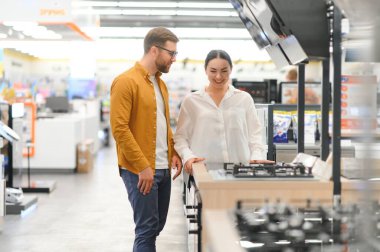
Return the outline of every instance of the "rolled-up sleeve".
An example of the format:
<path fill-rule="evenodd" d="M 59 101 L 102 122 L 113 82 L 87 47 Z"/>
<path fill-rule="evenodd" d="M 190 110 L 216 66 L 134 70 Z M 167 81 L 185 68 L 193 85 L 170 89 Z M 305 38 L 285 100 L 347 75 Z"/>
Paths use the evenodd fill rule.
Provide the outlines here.
<path fill-rule="evenodd" d="M 184 164 L 190 159 L 196 157 L 190 148 L 190 141 L 193 129 L 193 120 L 190 115 L 188 106 L 189 106 L 186 97 L 182 103 L 178 119 L 176 131 L 174 135 L 175 149 L 182 159 Z"/>

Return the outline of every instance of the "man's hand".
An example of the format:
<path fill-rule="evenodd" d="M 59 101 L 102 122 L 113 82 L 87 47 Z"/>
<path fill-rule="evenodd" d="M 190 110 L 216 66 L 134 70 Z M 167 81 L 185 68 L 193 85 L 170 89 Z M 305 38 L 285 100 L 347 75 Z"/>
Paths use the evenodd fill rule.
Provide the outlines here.
<path fill-rule="evenodd" d="M 274 164 L 275 162 L 276 161 L 268 160 L 250 160 L 250 164 Z"/>
<path fill-rule="evenodd" d="M 174 176 L 173 175 L 173 180 L 174 180 L 181 174 L 182 170 L 182 162 L 180 158 L 176 155 L 175 154 L 172 158 L 172 169 L 176 169 L 177 170 Z"/>
<path fill-rule="evenodd" d="M 138 184 L 137 187 L 143 195 L 149 194 L 152 187 L 154 179 L 153 171 L 151 167 L 148 167 L 146 168 L 138 174 L 139 178 Z"/>
<path fill-rule="evenodd" d="M 205 159 L 206 158 L 202 158 L 196 157 L 197 158 L 192 158 L 188 160 L 185 164 L 185 169 L 186 173 L 190 174 L 191 176 L 192 172 L 192 164 L 198 162 L 204 161 Z"/>

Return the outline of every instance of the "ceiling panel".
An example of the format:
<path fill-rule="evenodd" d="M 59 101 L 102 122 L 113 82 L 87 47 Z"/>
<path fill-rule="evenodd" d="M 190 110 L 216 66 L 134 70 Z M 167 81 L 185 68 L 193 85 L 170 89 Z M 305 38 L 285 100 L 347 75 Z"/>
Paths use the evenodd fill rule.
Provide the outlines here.
<path fill-rule="evenodd" d="M 159 1 L 155 0 L 145 1 L 80 1 L 76 7 L 76 13 L 81 13 L 85 12 L 99 15 L 100 27 L 151 27 L 162 26 L 170 28 L 173 27 L 190 27 L 237 28 L 244 28 L 243 25 L 229 1 L 206 0 L 176 1 L 171 0 Z"/>

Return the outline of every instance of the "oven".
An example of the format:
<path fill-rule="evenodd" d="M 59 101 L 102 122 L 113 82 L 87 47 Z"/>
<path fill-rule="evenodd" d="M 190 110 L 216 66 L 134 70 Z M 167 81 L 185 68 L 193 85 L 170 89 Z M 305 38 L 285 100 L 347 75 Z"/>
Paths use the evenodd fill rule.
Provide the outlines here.
<path fill-rule="evenodd" d="M 201 242 L 202 228 L 201 213 L 202 215 L 202 203 L 201 196 L 194 179 L 191 175 L 186 183 L 185 194 L 185 215 L 187 219 L 187 226 L 188 236 L 187 238 L 188 252 L 201 252 L 201 248 L 202 246 Z"/>

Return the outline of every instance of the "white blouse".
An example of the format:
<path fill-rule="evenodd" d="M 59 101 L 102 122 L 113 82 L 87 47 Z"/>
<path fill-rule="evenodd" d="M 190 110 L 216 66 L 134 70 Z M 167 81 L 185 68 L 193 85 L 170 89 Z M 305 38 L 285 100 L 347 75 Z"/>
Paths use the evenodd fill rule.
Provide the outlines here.
<path fill-rule="evenodd" d="M 265 149 L 261 140 L 261 133 L 262 127 L 258 117 L 254 102 L 250 95 L 246 92 L 236 89 L 230 85 L 218 108 L 210 96 L 205 92 L 205 88 L 186 96 L 181 105 L 176 132 L 174 136 L 175 146 L 176 151 L 181 157 L 184 163 L 191 158 L 198 157 L 204 157 L 206 162 L 226 162 L 243 163 L 248 164 L 249 160 L 258 159 L 266 159 Z"/>

